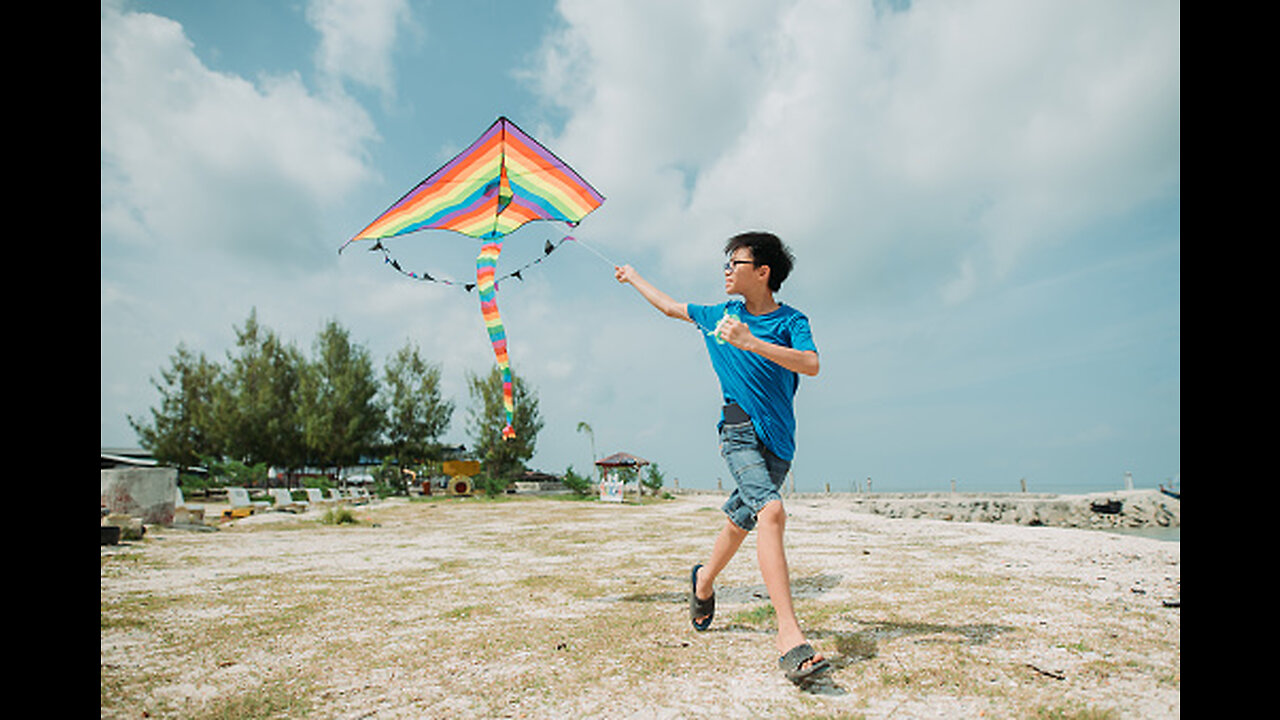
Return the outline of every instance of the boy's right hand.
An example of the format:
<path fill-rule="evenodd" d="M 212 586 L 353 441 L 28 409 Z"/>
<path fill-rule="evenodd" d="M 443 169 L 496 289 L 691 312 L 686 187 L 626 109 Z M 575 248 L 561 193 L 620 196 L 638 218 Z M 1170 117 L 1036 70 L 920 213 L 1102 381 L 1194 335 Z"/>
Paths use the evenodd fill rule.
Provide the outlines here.
<path fill-rule="evenodd" d="M 693 322 L 687 311 L 687 304 L 677 302 L 661 291 L 655 288 L 634 269 L 629 265 L 615 266 L 615 277 L 618 282 L 631 285 L 652 305 L 664 314 L 670 317 L 687 321 Z"/>

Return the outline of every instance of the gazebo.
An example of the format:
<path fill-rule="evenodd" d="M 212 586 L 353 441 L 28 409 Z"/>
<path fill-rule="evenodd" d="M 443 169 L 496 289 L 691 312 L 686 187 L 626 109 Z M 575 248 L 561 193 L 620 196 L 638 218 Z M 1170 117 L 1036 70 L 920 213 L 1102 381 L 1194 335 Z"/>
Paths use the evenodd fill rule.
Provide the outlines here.
<path fill-rule="evenodd" d="M 623 452 L 618 452 L 596 461 L 597 467 L 601 469 L 601 477 L 606 478 L 609 468 L 632 468 L 636 469 L 637 493 L 638 500 L 641 493 L 641 485 L 639 475 L 640 468 L 650 464 L 650 462 L 638 456 Z M 620 502 L 623 497 L 620 489 L 616 496 L 611 497 L 606 495 L 605 486 L 611 481 L 601 480 L 601 499 L 615 499 Z"/>

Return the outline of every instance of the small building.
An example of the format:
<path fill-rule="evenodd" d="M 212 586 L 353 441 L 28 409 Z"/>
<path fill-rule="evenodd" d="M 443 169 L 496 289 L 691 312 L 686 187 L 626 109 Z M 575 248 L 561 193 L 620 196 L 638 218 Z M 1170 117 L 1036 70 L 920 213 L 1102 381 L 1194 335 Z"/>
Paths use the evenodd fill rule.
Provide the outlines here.
<path fill-rule="evenodd" d="M 536 471 L 526 471 L 514 481 L 515 491 L 520 494 L 562 494 L 570 492 L 558 476 Z"/>
<path fill-rule="evenodd" d="M 634 470 L 638 499 L 641 493 L 640 468 L 652 464 L 648 461 L 631 453 L 617 452 L 595 462 L 603 479 L 600 484 L 601 500 L 621 502 L 625 491 L 623 478 L 615 470 L 619 468 L 629 468 Z"/>
<path fill-rule="evenodd" d="M 602 468 L 631 467 L 636 469 L 637 473 L 641 467 L 651 464 L 650 462 L 638 456 L 623 452 L 618 452 L 600 460 L 596 461 L 596 465 Z"/>
<path fill-rule="evenodd" d="M 101 447 L 101 468 L 134 467 L 156 467 L 158 463 L 150 452 L 136 448 Z"/>

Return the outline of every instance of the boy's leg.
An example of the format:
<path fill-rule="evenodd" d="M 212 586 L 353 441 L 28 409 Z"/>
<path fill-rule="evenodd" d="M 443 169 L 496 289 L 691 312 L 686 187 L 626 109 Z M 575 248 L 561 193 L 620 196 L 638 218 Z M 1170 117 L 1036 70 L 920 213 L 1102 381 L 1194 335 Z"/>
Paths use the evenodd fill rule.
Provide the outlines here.
<path fill-rule="evenodd" d="M 783 545 L 786 515 L 778 492 L 791 465 L 763 447 L 755 434 L 753 426 L 749 423 L 726 424 L 721 427 L 721 451 L 738 486 L 722 508 L 730 519 L 717 542 L 724 538 L 726 547 L 733 550 L 721 556 L 725 564 L 749 531 L 757 530 L 757 551 L 760 570 L 775 611 L 778 627 L 776 642 L 780 653 L 784 654 L 806 642 L 794 612 L 790 587 L 789 572 Z M 704 586 L 703 579 L 714 580 L 715 573 L 700 574 L 694 594 L 703 599 L 710 597 L 710 582 Z M 823 658 L 819 654 L 805 664 L 811 666 L 823 662 Z"/>
<path fill-rule="evenodd" d="M 711 554 L 706 563 L 699 569 L 697 585 L 695 595 L 700 599 L 706 600 L 712 596 L 714 580 L 736 553 L 749 532 L 736 526 L 732 521 L 726 520 L 725 525 L 717 536 L 712 549 Z"/>
<path fill-rule="evenodd" d="M 783 541 L 786 519 L 786 514 L 781 501 L 775 500 L 767 504 L 758 514 L 758 523 L 756 527 L 758 561 L 762 576 L 774 608 L 778 629 L 776 641 L 779 654 L 783 654 L 806 641 L 795 614 Z M 810 663 L 822 661 L 822 655 L 816 655 Z"/>

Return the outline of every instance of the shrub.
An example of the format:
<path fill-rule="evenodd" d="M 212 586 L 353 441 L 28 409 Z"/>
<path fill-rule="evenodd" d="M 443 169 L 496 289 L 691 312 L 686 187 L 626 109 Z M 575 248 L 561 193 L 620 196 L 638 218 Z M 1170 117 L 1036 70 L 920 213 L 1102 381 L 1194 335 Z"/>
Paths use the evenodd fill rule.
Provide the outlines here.
<path fill-rule="evenodd" d="M 473 478 L 473 488 L 483 491 L 487 497 L 492 498 L 505 494 L 510 483 L 509 479 L 495 477 L 483 471 Z"/>
<path fill-rule="evenodd" d="M 576 494 L 581 495 L 586 495 L 590 494 L 592 486 L 592 482 L 590 478 L 579 475 L 574 471 L 571 465 L 566 470 L 562 479 L 562 483 L 570 490 Z"/>
<path fill-rule="evenodd" d="M 351 524 L 355 524 L 359 522 L 348 508 L 339 508 L 328 509 L 321 519 L 321 523 L 329 525 Z"/>
<path fill-rule="evenodd" d="M 661 491 L 665 480 L 664 474 L 660 471 L 657 464 L 653 463 L 647 468 L 647 472 L 642 480 L 643 485 L 653 494 L 656 495 Z"/>

